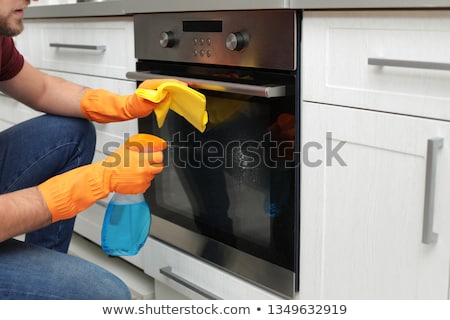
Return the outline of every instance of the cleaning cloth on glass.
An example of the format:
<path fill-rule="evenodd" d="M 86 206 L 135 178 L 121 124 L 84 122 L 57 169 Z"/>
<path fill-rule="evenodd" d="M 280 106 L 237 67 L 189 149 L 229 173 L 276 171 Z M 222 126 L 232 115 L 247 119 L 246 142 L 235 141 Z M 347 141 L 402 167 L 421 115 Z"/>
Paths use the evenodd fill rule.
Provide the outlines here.
<path fill-rule="evenodd" d="M 185 85 L 174 82 L 163 82 L 155 90 L 138 88 L 135 93 L 140 97 L 159 104 L 154 110 L 156 116 L 158 127 L 162 127 L 165 121 L 169 108 L 184 118 L 191 124 L 201 132 L 205 131 L 208 120 L 208 114 L 206 110 L 206 99 L 204 95 L 197 91 Z"/>

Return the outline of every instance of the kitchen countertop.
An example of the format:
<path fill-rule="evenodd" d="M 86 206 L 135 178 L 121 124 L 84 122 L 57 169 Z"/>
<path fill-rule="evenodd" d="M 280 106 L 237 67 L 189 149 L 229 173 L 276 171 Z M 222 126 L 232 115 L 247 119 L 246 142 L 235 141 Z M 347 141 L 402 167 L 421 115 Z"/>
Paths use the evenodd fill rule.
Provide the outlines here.
<path fill-rule="evenodd" d="M 31 6 L 26 11 L 26 18 L 48 18 L 71 17 L 104 16 L 131 15 L 137 13 L 188 11 L 242 10 L 261 9 L 303 9 L 307 10 L 320 9 L 346 9 L 353 8 L 357 9 L 398 8 L 450 8 L 450 0 L 347 0 L 234 0 L 216 1 L 192 0 L 188 1 L 170 0 L 149 1 L 137 0 L 109 0 L 101 2 L 92 2 L 65 4 L 57 5 Z"/>

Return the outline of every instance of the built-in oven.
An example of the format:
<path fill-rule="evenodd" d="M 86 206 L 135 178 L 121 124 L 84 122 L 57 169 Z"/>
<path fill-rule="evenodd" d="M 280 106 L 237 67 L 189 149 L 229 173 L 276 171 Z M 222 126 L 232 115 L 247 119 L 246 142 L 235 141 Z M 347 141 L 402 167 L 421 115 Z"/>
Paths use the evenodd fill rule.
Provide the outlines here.
<path fill-rule="evenodd" d="M 170 143 L 165 155 L 165 169 L 153 182 L 146 195 L 153 216 L 151 236 L 285 297 L 292 297 L 298 289 L 299 259 L 299 185 L 300 173 L 298 164 L 299 136 L 299 17 L 295 10 L 258 10 L 248 11 L 195 12 L 143 14 L 135 15 L 135 28 L 137 71 L 128 73 L 127 77 L 139 83 L 147 79 L 164 78 L 177 78 L 206 95 L 209 122 L 204 133 L 197 130 L 175 112 L 169 112 L 164 125 L 158 129 L 154 115 L 139 120 L 139 131 L 161 136 Z"/>

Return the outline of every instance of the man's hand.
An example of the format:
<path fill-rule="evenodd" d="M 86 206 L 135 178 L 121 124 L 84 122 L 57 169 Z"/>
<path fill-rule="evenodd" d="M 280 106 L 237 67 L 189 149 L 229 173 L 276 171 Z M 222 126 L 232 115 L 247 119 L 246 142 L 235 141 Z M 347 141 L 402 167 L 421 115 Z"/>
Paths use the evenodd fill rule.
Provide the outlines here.
<path fill-rule="evenodd" d="M 163 100 L 156 103 L 142 98 L 133 93 L 134 94 L 122 96 L 115 94 L 103 89 L 88 89 L 82 98 L 80 105 L 81 111 L 87 119 L 101 123 L 115 122 L 145 117 L 149 115 Z M 152 80 L 147 80 L 140 84 L 139 88 L 154 90 L 163 83 L 168 82 L 175 82 L 183 85 L 187 85 L 180 81 L 172 79 L 150 79 Z"/>
<path fill-rule="evenodd" d="M 106 197 L 111 192 L 116 192 L 128 194 L 135 194 L 144 192 L 150 185 L 154 177 L 163 170 L 163 155 L 161 150 L 165 147 L 146 148 L 145 144 L 152 146 L 161 145 L 166 146 L 165 141 L 155 136 L 139 134 L 130 138 L 126 143 L 111 154 L 104 160 L 89 165 L 83 166 L 54 177 L 42 183 L 38 187 L 52 215 L 52 222 L 71 218 L 97 201 Z M 141 152 L 144 150 L 149 152 Z"/>

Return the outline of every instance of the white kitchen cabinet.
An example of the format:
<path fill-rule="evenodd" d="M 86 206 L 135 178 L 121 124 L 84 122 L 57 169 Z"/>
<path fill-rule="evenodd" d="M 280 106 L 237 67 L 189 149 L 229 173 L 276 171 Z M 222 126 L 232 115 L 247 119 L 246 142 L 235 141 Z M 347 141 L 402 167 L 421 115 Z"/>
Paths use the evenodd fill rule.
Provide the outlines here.
<path fill-rule="evenodd" d="M 450 257 L 450 200 L 448 193 L 450 184 L 450 122 L 424 119 L 305 102 L 303 108 L 303 143 L 318 142 L 324 149 L 311 148 L 307 156 L 309 165 L 303 164 L 302 170 L 301 265 L 301 296 L 305 298 L 346 299 L 441 299 L 448 298 Z M 431 182 L 436 191 L 432 198 L 434 209 L 429 213 L 435 217 L 430 229 L 438 235 L 437 242 L 428 244 L 422 242 L 424 218 L 424 199 L 427 192 L 426 185 L 427 160 L 436 163 L 436 180 Z M 310 164 L 327 158 L 327 145 L 334 149 L 340 143 L 344 143 L 339 150 L 339 155 L 346 165 L 339 164 L 335 159 L 328 165 L 325 161 L 318 166 Z M 434 160 L 427 156 L 427 140 L 440 137 L 444 143 L 442 148 L 438 150 Z"/>
<path fill-rule="evenodd" d="M 301 216 L 300 299 L 447 299 L 449 294 L 450 248 L 450 199 L 447 194 L 450 189 L 450 131 L 448 95 L 450 91 L 450 72 L 442 70 L 426 70 L 415 68 L 368 66 L 368 57 L 384 57 L 397 60 L 441 63 L 445 67 L 450 58 L 440 53 L 448 49 L 447 29 L 450 24 L 448 12 L 353 11 L 349 12 L 306 12 L 303 21 L 303 50 L 302 125 Z M 437 235 L 436 241 L 423 240 L 424 233 Z M 435 172 L 426 167 L 433 163 Z M 409 45 L 404 44 L 407 37 Z"/>

